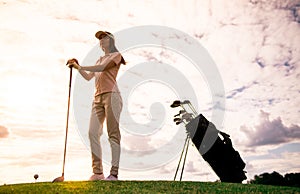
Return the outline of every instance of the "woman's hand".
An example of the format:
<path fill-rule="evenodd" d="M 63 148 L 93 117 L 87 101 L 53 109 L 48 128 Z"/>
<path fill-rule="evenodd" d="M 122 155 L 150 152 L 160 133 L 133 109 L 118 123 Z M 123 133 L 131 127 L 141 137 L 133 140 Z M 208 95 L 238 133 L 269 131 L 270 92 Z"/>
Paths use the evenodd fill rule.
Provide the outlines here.
<path fill-rule="evenodd" d="M 78 64 L 78 60 L 74 58 L 70 59 L 67 61 L 67 66 L 70 68 L 74 67 L 76 69 L 80 70 L 81 68 L 82 67 Z"/>

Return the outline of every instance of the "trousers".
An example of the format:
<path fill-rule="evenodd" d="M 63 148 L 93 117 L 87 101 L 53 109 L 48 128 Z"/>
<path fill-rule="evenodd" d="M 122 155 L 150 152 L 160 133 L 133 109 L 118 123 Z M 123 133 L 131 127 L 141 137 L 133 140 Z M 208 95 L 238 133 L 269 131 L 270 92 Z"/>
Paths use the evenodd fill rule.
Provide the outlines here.
<path fill-rule="evenodd" d="M 120 160 L 120 153 L 121 151 L 120 146 L 121 136 L 119 126 L 120 115 L 122 110 L 123 105 L 121 96 L 119 92 L 108 92 L 95 96 L 92 107 L 89 129 L 89 137 L 91 149 L 92 157 L 92 163 L 93 173 L 98 174 L 103 173 L 102 156 L 102 150 L 100 140 L 100 138 L 103 133 L 103 123 L 106 118 L 107 129 L 109 142 L 111 147 L 111 155 L 112 157 L 110 174 L 114 175 L 118 175 L 119 164 Z"/>

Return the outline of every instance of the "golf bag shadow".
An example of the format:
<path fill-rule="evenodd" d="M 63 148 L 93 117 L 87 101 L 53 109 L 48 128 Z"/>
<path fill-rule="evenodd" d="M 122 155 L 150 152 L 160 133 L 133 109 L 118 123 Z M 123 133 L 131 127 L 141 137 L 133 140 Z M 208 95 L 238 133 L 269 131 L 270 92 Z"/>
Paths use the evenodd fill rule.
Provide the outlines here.
<path fill-rule="evenodd" d="M 186 124 L 186 129 L 195 146 L 206 162 L 207 161 L 222 182 L 240 183 L 247 178 L 243 169 L 245 168 L 245 164 L 240 155 L 237 151 L 233 148 L 231 140 L 229 135 L 216 129 L 215 125 L 207 120 L 202 114 L 201 114 Z"/>

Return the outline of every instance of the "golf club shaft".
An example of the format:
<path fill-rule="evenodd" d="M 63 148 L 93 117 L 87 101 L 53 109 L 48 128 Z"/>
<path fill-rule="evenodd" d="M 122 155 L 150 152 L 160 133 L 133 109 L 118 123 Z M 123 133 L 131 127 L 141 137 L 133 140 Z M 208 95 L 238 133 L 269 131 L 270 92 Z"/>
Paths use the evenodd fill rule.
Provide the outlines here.
<path fill-rule="evenodd" d="M 181 105 L 180 103 L 181 108 L 186 112 L 187 112 L 187 110 L 182 103 Z"/>
<path fill-rule="evenodd" d="M 194 113 L 195 117 L 198 115 L 198 114 L 194 107 L 191 103 L 188 103 L 188 105 Z"/>
<path fill-rule="evenodd" d="M 72 67 L 70 67 L 70 71 L 69 86 L 68 101 L 67 113 L 66 128 L 65 141 L 64 152 L 63 163 L 62 174 L 62 178 L 64 175 L 64 170 L 65 166 L 66 152 L 67 144 L 68 128 L 69 116 L 70 102 L 71 90 L 72 76 Z"/>

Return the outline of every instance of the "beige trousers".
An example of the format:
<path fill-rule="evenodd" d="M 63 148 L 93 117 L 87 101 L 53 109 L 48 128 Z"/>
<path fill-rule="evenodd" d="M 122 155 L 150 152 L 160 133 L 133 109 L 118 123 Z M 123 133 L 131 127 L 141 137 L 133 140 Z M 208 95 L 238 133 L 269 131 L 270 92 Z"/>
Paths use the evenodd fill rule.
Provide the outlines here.
<path fill-rule="evenodd" d="M 112 155 L 111 166 L 110 174 L 114 175 L 118 175 L 119 164 L 120 156 L 120 143 L 121 137 L 119 127 L 119 123 L 120 115 L 122 108 L 122 99 L 120 93 L 114 92 L 109 92 L 97 96 L 94 98 L 90 120 L 89 132 L 89 136 L 91 148 L 92 156 L 92 163 L 93 173 L 99 174 L 103 173 L 102 158 L 102 150 L 100 140 L 100 138 L 103 133 L 103 123 L 106 118 L 107 129 L 111 150 Z"/>

